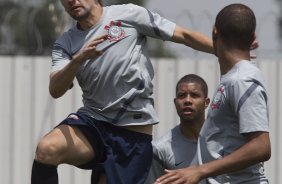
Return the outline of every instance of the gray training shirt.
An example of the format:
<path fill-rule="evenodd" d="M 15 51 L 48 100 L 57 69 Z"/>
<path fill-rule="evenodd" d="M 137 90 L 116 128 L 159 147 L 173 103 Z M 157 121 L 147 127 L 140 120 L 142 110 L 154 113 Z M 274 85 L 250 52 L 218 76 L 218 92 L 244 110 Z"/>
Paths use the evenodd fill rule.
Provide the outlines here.
<path fill-rule="evenodd" d="M 265 83 L 261 71 L 256 67 L 254 62 L 243 60 L 238 63 L 226 74 L 221 77 L 220 83 L 209 109 L 207 118 L 201 130 L 198 143 L 198 159 L 200 164 L 223 158 L 236 150 L 246 143 L 246 139 L 243 134 L 246 133 L 262 131 L 265 132 L 269 131 L 269 126 L 267 98 L 267 93 L 265 89 Z M 259 163 L 245 169 L 232 173 L 221 175 L 217 177 L 208 178 L 209 183 L 214 184 L 236 184 L 240 183 L 249 184 L 267 184 L 268 182 L 265 176 L 263 163 Z"/>
<path fill-rule="evenodd" d="M 164 40 L 170 40 L 175 30 L 175 24 L 144 8 L 133 4 L 127 4 L 125 5 L 116 5 L 103 7 L 103 13 L 99 22 L 94 26 L 88 30 L 84 31 L 79 30 L 76 25 L 63 34 L 55 43 L 52 54 L 52 71 L 56 71 L 65 67 L 75 54 L 89 41 L 101 35 L 108 34 L 108 40 L 97 46 L 99 50 L 103 50 L 104 54 L 97 58 L 88 60 L 81 66 L 76 76 L 79 84 L 83 92 L 83 102 L 84 106 L 79 109 L 79 112 L 88 114 L 96 119 L 108 122 L 118 126 L 154 124 L 159 122 L 155 110 L 152 96 L 153 92 L 152 80 L 154 76 L 154 71 L 147 52 L 146 45 L 146 36 L 148 36 Z"/>
<path fill-rule="evenodd" d="M 194 163 L 193 159 L 196 157 L 197 146 L 197 142 L 191 140 L 186 138 L 181 132 L 179 124 L 164 135 L 157 139 L 152 142 L 153 146 L 153 159 L 149 174 L 145 184 L 153 184 L 157 178 L 165 174 L 164 169 L 172 170 L 177 169 L 188 167 Z"/>

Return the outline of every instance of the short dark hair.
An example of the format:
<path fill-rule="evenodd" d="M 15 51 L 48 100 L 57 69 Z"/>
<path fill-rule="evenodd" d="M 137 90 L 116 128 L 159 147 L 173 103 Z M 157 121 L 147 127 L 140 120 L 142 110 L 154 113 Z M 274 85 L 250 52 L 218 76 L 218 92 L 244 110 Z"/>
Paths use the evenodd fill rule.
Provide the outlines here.
<path fill-rule="evenodd" d="M 199 76 L 195 74 L 189 74 L 184 76 L 177 82 L 176 89 L 176 93 L 177 93 L 179 85 L 182 83 L 195 83 L 200 84 L 201 87 L 205 97 L 209 96 L 208 95 L 208 88 L 207 84 L 204 79 Z"/>
<path fill-rule="evenodd" d="M 256 19 L 254 13 L 248 6 L 241 4 L 232 4 L 223 8 L 218 14 L 216 18 L 215 25 L 216 28 L 223 40 L 227 45 L 241 49 L 250 49 L 251 44 L 254 40 L 254 36 L 256 27 Z"/>

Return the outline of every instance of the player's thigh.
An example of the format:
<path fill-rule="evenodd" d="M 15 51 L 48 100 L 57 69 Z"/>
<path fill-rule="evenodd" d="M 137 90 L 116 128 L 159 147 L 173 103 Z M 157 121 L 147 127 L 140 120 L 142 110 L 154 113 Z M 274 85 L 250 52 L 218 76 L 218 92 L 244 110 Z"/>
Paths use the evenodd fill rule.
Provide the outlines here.
<path fill-rule="evenodd" d="M 86 163 L 94 158 L 94 152 L 90 144 L 87 139 L 79 129 L 78 127 L 74 126 L 64 125 L 60 125 L 54 129 L 49 133 L 40 141 L 43 146 L 43 150 L 49 150 L 46 152 L 50 152 L 50 158 L 55 164 L 66 163 L 74 165 L 80 165 Z"/>

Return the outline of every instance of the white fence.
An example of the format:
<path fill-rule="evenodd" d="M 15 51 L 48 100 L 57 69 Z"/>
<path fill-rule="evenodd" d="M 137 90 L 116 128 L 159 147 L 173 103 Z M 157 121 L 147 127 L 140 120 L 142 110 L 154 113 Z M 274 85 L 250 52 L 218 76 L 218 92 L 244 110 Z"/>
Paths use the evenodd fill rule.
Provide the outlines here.
<path fill-rule="evenodd" d="M 10 57 L 0 56 L 0 115 L 1 119 L 0 140 L 0 184 L 26 184 L 30 183 L 30 174 L 36 145 L 38 140 L 71 112 L 76 111 L 81 104 L 81 91 L 76 83 L 73 89 L 60 99 L 54 100 L 50 97 L 48 90 L 50 63 L 50 57 Z M 160 118 L 161 123 L 154 128 L 154 136 L 159 136 L 179 122 L 174 107 L 173 100 L 175 92 L 175 85 L 178 79 L 184 75 L 190 73 L 194 73 L 203 77 L 207 82 L 209 86 L 209 95 L 211 98 L 219 79 L 219 69 L 215 57 L 204 59 L 182 59 L 177 60 L 163 59 L 153 60 L 153 64 L 156 72 L 154 81 L 155 85 L 155 100 L 156 108 Z M 281 158 L 282 148 L 282 141 L 280 121 L 282 120 L 281 110 L 282 98 L 280 98 L 282 77 L 280 71 L 282 71 L 281 64 L 277 58 L 275 61 L 271 60 L 258 61 L 258 65 L 262 69 L 268 84 L 270 104 L 270 122 L 272 149 L 272 156 L 270 161 L 266 162 L 266 171 L 271 184 L 278 184 L 282 179 L 282 162 Z M 85 184 L 90 183 L 90 171 L 81 170 L 71 166 L 65 165 L 59 167 L 60 184 Z"/>

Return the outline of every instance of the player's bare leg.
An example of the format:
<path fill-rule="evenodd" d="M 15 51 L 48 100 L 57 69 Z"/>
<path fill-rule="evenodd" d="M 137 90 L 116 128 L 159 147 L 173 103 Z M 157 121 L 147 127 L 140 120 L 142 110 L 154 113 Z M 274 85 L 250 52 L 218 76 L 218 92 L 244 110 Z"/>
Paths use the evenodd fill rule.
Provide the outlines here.
<path fill-rule="evenodd" d="M 37 147 L 35 159 L 36 160 L 42 163 L 52 165 L 58 165 L 62 163 L 65 163 L 77 166 L 84 164 L 94 158 L 94 152 L 91 146 L 85 137 L 79 129 L 75 126 L 61 125 L 53 130 L 42 139 L 39 143 Z"/>
<path fill-rule="evenodd" d="M 91 146 L 86 138 L 78 128 L 74 126 L 62 125 L 53 130 L 45 136 L 43 138 L 39 143 L 36 150 L 35 160 L 33 165 L 32 174 L 32 184 L 48 184 L 54 184 L 58 183 L 57 166 L 62 163 L 65 163 L 73 165 L 78 166 L 82 165 L 94 159 L 95 154 Z M 42 181 L 47 181 L 44 183 Z"/>

